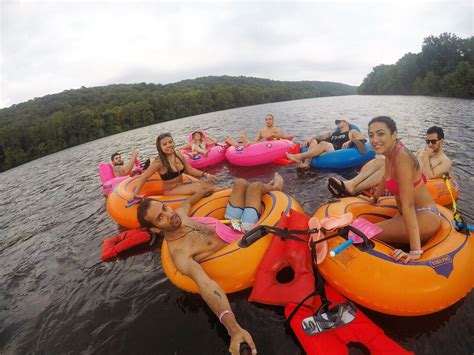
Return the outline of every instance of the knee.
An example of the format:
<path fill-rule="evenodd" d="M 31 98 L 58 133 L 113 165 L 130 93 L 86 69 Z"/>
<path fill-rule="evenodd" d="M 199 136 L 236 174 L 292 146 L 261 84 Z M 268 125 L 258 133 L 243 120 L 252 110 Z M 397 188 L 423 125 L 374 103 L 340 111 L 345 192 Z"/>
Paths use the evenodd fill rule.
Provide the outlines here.
<path fill-rule="evenodd" d="M 378 178 L 382 178 L 385 172 L 385 163 L 384 159 L 375 159 L 374 166 L 374 173 L 377 177 Z"/>
<path fill-rule="evenodd" d="M 306 141 L 307 144 L 306 144 L 308 147 L 309 148 L 316 146 L 318 143 L 318 141 L 314 139 L 311 138 L 307 140 Z"/>
<path fill-rule="evenodd" d="M 241 178 L 237 178 L 234 182 L 234 188 L 241 189 L 245 189 L 249 186 L 249 182 L 246 180 Z"/>
<path fill-rule="evenodd" d="M 385 160 L 383 159 L 376 158 L 371 160 L 365 166 L 374 172 L 376 171 L 380 171 L 385 170 Z"/>
<path fill-rule="evenodd" d="M 384 159 L 374 159 L 372 160 L 374 165 L 377 169 L 381 169 L 383 168 L 384 170 L 385 166 L 385 162 Z"/>
<path fill-rule="evenodd" d="M 254 182 L 250 184 L 247 189 L 247 194 L 255 195 L 262 194 L 264 190 L 264 184 L 260 182 Z"/>
<path fill-rule="evenodd" d="M 323 141 L 318 144 L 318 145 L 322 151 L 330 151 L 334 150 L 334 147 L 332 143 L 324 141 Z"/>

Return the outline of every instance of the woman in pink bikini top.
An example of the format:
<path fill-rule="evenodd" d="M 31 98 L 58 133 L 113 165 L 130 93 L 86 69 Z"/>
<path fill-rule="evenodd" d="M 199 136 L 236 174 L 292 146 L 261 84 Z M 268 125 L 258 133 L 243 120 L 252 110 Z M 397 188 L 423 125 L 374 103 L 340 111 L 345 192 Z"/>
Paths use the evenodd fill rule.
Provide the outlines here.
<path fill-rule="evenodd" d="M 377 154 L 382 154 L 386 157 L 385 162 L 385 175 L 379 186 L 379 191 L 388 190 L 394 194 L 397 201 L 399 213 L 389 220 L 377 223 L 384 230 L 376 237 L 388 243 L 403 244 L 409 243 L 411 250 L 407 253 L 400 249 L 395 249 L 391 256 L 397 260 L 402 259 L 406 261 L 419 259 L 423 252 L 421 245 L 433 236 L 439 228 L 441 221 L 440 214 L 434 202 L 425 185 L 426 179 L 422 173 L 418 161 L 414 156 L 400 141 L 397 137 L 397 129 L 394 120 L 386 116 L 380 116 L 372 119 L 369 123 L 369 141 Z"/>

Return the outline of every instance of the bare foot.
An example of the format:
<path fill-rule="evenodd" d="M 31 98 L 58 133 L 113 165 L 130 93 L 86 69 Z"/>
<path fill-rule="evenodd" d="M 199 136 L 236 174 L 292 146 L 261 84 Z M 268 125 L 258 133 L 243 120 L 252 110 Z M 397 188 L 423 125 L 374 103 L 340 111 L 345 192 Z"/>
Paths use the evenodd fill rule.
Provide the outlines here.
<path fill-rule="evenodd" d="M 244 132 L 240 132 L 240 135 L 239 135 L 242 142 L 242 145 L 245 147 L 249 145 L 249 141 Z"/>
<path fill-rule="evenodd" d="M 296 167 L 299 169 L 305 169 L 309 167 L 311 162 L 311 159 L 306 159 L 305 162 L 301 162 L 296 164 Z"/>
<path fill-rule="evenodd" d="M 287 157 L 287 159 L 288 159 L 298 164 L 302 163 L 301 162 L 301 159 L 298 159 L 296 156 L 296 154 L 291 154 L 287 152 L 285 153 Z"/>
<path fill-rule="evenodd" d="M 283 187 L 284 181 L 283 177 L 280 174 L 276 173 L 275 173 L 273 178 L 269 183 L 269 184 L 274 190 L 281 191 Z"/>
<path fill-rule="evenodd" d="M 351 139 L 352 144 L 354 145 L 359 152 L 360 154 L 364 154 L 366 151 L 365 145 L 359 140 L 352 138 L 354 139 Z"/>
<path fill-rule="evenodd" d="M 234 147 L 238 147 L 238 143 L 230 136 L 227 136 L 226 140 L 225 142 L 229 145 Z"/>

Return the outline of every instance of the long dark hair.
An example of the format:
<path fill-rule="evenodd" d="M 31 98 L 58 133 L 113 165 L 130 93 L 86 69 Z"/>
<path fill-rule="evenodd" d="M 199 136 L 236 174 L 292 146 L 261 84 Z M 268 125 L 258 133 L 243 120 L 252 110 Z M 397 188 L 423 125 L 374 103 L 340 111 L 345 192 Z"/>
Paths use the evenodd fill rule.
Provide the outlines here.
<path fill-rule="evenodd" d="M 146 219 L 146 216 L 150 207 L 152 202 L 157 200 L 150 199 L 149 198 L 142 200 L 138 206 L 137 211 L 137 219 L 141 227 L 151 233 L 152 239 L 149 245 L 152 246 L 153 243 L 160 237 L 164 237 L 164 236 L 163 232 L 152 232 L 150 229 L 154 227 L 153 223 L 152 223 Z"/>
<path fill-rule="evenodd" d="M 162 165 L 163 165 L 163 163 L 167 170 L 167 172 L 171 172 L 172 170 L 169 162 L 167 158 L 166 159 L 166 155 L 162 150 L 161 145 L 161 141 L 165 138 L 170 137 L 174 143 L 174 141 L 170 133 L 169 132 L 167 133 L 161 134 L 157 137 L 156 144 L 157 151 Z"/>
<path fill-rule="evenodd" d="M 146 216 L 151 205 L 151 203 L 155 200 L 151 199 L 143 199 L 138 206 L 137 211 L 137 219 L 140 225 L 141 226 L 148 229 L 154 227 L 153 223 L 152 223 L 146 219 Z"/>
<path fill-rule="evenodd" d="M 397 129 L 396 123 L 391 117 L 387 116 L 378 116 L 370 120 L 368 125 L 370 128 L 370 125 L 377 122 L 380 123 L 384 123 L 392 134 L 399 131 Z M 420 171 L 420 165 L 417 158 L 414 155 L 414 154 L 401 143 L 400 139 L 397 138 L 397 143 L 400 143 L 411 158 L 416 169 Z"/>
<path fill-rule="evenodd" d="M 377 122 L 385 124 L 392 134 L 398 131 L 397 130 L 397 129 L 395 121 L 390 117 L 386 116 L 378 116 L 370 120 L 368 125 L 370 128 L 370 125 Z"/>

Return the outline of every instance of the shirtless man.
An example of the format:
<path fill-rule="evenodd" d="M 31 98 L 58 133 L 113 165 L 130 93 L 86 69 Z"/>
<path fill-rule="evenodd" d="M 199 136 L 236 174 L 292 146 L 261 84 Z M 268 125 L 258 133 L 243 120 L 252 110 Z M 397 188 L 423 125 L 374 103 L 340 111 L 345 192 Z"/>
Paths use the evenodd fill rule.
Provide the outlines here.
<path fill-rule="evenodd" d="M 272 114 L 267 114 L 264 119 L 265 119 L 265 127 L 259 130 L 252 143 L 255 143 L 263 141 L 270 140 L 284 139 L 285 137 L 281 128 L 274 126 L 274 118 Z M 240 139 L 242 143 L 236 142 L 232 137 L 228 136 L 226 140 L 227 143 L 236 147 L 240 145 L 247 146 L 251 144 L 245 134 L 242 131 L 240 134 Z"/>
<path fill-rule="evenodd" d="M 305 144 L 308 148 L 306 152 L 295 154 L 286 153 L 288 159 L 296 163 L 297 168 L 306 168 L 310 166 L 312 158 L 330 152 L 341 149 L 345 149 L 354 145 L 362 155 L 365 153 L 364 141 L 366 141 L 364 135 L 360 132 L 354 129 L 350 129 L 348 120 L 344 119 L 336 119 L 335 123 L 338 129 L 307 140 Z M 306 159 L 304 163 L 301 160 Z"/>
<path fill-rule="evenodd" d="M 426 142 L 427 146 L 417 151 L 415 155 L 419 161 L 423 174 L 429 179 L 440 177 L 445 173 L 451 171 L 452 165 L 452 161 L 446 155 L 443 148 L 444 140 L 444 133 L 442 128 L 434 125 L 427 130 Z"/>
<path fill-rule="evenodd" d="M 442 177 L 443 174 L 451 172 L 452 162 L 446 155 L 443 149 L 444 139 L 444 133 L 441 127 L 433 126 L 428 129 L 426 133 L 426 147 L 419 150 L 415 155 L 420 164 L 421 171 L 427 179 Z M 341 180 L 331 176 L 328 181 L 328 188 L 333 194 L 340 197 L 345 196 L 352 196 L 366 190 L 376 187 L 378 183 L 384 175 L 385 171 L 385 163 L 383 157 L 376 157 L 376 159 L 371 160 L 363 166 L 359 174 L 354 178 L 350 180 Z M 383 191 L 375 193 L 383 193 Z"/>
<path fill-rule="evenodd" d="M 113 169 L 114 175 L 115 177 L 119 177 L 129 175 L 132 170 L 134 167 L 135 162 L 137 158 L 137 152 L 133 149 L 131 156 L 130 161 L 124 166 L 123 160 L 121 154 L 117 152 L 113 154 L 112 154 L 111 158 Z"/>
<path fill-rule="evenodd" d="M 273 115 L 269 114 L 267 114 L 264 119 L 265 119 L 265 123 L 266 127 L 260 129 L 256 136 L 254 140 L 255 144 L 257 142 L 269 140 L 283 139 L 285 137 L 281 128 L 275 126 L 274 123 L 274 119 Z"/>
<path fill-rule="evenodd" d="M 212 188 L 206 188 L 184 202 L 182 206 L 175 211 L 165 204 L 155 200 L 147 199 L 143 200 L 138 207 L 137 216 L 139 223 L 144 227 L 154 232 L 161 233 L 167 242 L 170 254 L 177 269 L 183 274 L 193 279 L 198 286 L 201 295 L 204 300 L 226 328 L 231 338 L 229 350 L 232 354 L 239 354 L 240 343 L 246 342 L 252 348 L 252 353 L 256 353 L 256 348 L 250 334 L 240 326 L 231 310 L 228 298 L 217 283 L 210 279 L 199 263 L 227 245 L 223 238 L 229 242 L 229 238 L 239 239 L 243 234 L 221 225 L 219 229 L 221 235 L 217 235 L 215 227 L 199 222 L 199 218 L 188 216 L 191 206 L 207 194 L 212 192 Z M 225 218 L 241 220 L 246 230 L 251 229 L 258 220 L 261 207 L 261 196 L 267 192 L 274 190 L 281 190 L 283 186 L 283 178 L 276 173 L 273 179 L 269 184 L 257 183 L 249 183 L 243 179 L 236 179 L 226 210 Z M 215 220 L 214 225 L 221 222 Z"/>

